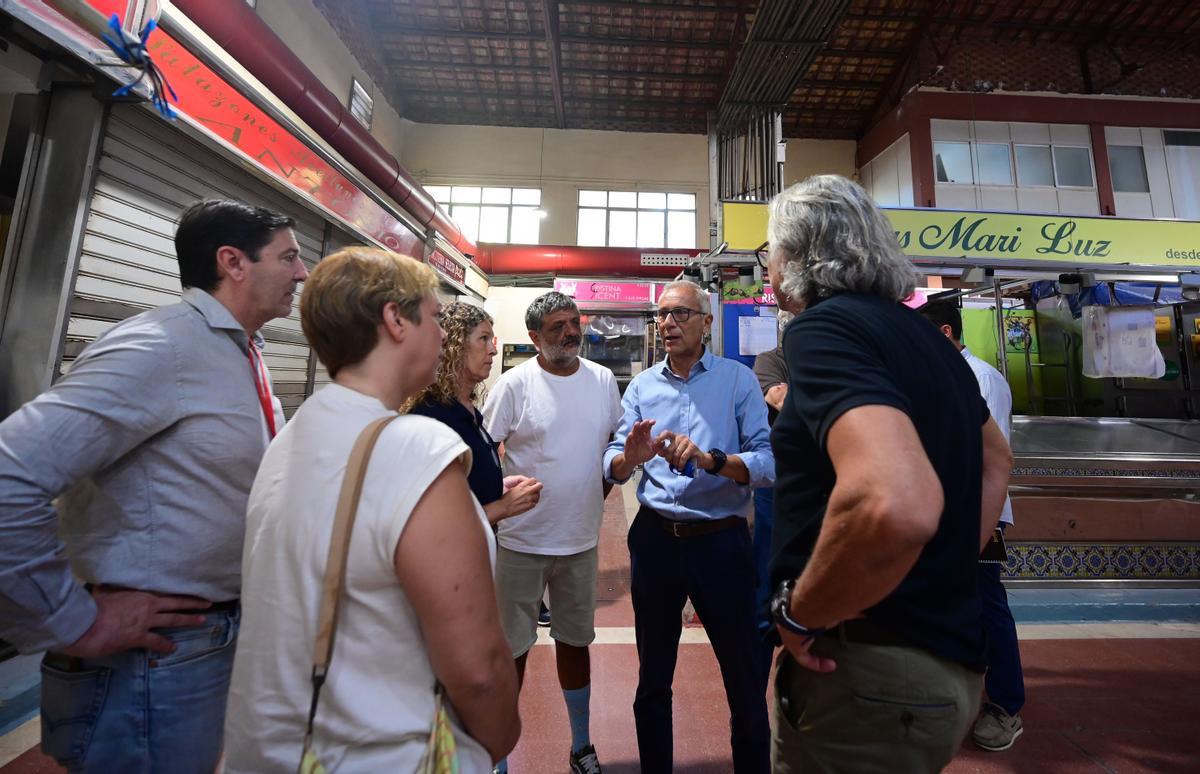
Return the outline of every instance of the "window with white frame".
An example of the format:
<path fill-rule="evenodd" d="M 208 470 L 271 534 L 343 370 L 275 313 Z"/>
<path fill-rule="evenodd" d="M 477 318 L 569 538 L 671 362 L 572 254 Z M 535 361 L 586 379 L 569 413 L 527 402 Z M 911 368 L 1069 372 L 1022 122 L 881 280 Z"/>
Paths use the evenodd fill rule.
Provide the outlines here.
<path fill-rule="evenodd" d="M 1075 188 L 1095 188 L 1092 167 L 1091 149 L 1085 146 L 1014 144 L 999 142 L 935 141 L 933 145 L 936 182 L 940 184 L 1003 186 Z"/>
<path fill-rule="evenodd" d="M 968 185 L 1013 186 L 1013 176 L 1008 143 L 936 141 L 934 145 L 935 174 L 937 182 Z"/>
<path fill-rule="evenodd" d="M 1018 185 L 1025 187 L 1037 186 L 1054 187 L 1055 179 L 1052 155 L 1050 145 L 1015 145 Z"/>
<path fill-rule="evenodd" d="M 1150 193 L 1143 148 L 1139 146 L 1129 146 L 1109 145 L 1108 150 L 1109 163 L 1114 192 L 1125 193 Z"/>
<path fill-rule="evenodd" d="M 1053 152 L 1056 183 L 1057 187 L 1082 188 L 1094 188 L 1091 161 L 1091 153 L 1089 148 L 1078 146 L 1067 146 L 1053 145 Z"/>
<path fill-rule="evenodd" d="M 350 113 L 365 127 L 369 129 L 371 125 L 373 113 L 373 100 L 363 85 L 356 79 L 352 77 L 351 92 L 349 106 Z"/>
<path fill-rule="evenodd" d="M 971 184 L 975 181 L 972 172 L 971 144 L 966 142 L 947 142 L 939 141 L 934 143 L 934 153 L 936 180 L 941 183 Z"/>
<path fill-rule="evenodd" d="M 434 199 L 447 210 L 454 221 L 471 241 L 523 244 L 538 244 L 541 220 L 546 216 L 541 207 L 541 190 L 534 188 L 511 188 L 507 187 L 430 185 L 424 187 Z"/>
<path fill-rule="evenodd" d="M 1008 143 L 987 143 L 981 142 L 974 145 L 976 154 L 977 180 L 980 185 L 1001 186 L 1013 186 L 1013 174 Z"/>
<path fill-rule="evenodd" d="M 696 194 L 690 193 L 580 190 L 579 197 L 577 244 L 581 246 L 604 246 L 654 248 L 694 248 L 696 239 Z"/>

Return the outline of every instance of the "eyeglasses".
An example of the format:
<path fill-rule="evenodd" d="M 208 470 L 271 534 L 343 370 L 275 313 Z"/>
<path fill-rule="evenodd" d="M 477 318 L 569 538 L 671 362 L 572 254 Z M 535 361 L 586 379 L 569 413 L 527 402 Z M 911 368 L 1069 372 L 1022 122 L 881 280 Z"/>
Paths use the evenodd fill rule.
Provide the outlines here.
<path fill-rule="evenodd" d="M 692 315 L 698 315 L 703 314 L 699 311 L 685 307 L 677 307 L 670 309 L 658 309 L 655 313 L 655 317 L 660 323 L 665 321 L 668 316 L 671 316 L 677 324 L 681 324 L 685 323 L 690 319 Z"/>

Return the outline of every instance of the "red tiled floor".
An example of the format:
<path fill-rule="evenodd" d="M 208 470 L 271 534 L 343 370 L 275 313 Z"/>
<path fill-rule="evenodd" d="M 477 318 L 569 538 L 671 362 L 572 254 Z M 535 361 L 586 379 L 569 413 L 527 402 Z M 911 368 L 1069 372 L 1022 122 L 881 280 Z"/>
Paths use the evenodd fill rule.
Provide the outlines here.
<path fill-rule="evenodd" d="M 1026 640 L 1021 643 L 1029 699 L 1022 715 L 1026 730 L 1011 750 L 988 754 L 967 743 L 946 771 L 956 774 L 974 772 L 1049 772 L 1064 774 L 1103 772 L 1200 772 L 1200 755 L 1194 752 L 1200 725 L 1200 639 L 1111 639 L 1103 640 Z M 716 663 L 709 645 L 682 644 L 675 679 L 675 769 L 702 774 L 724 774 L 731 770 L 728 734 L 728 712 Z M 605 644 L 592 646 L 592 737 L 606 771 L 627 774 L 639 770 L 631 707 L 637 672 L 637 654 L 633 644 Z M 557 683 L 552 646 L 536 646 L 531 653 L 521 703 L 523 735 L 509 762 L 514 774 L 566 771 L 569 734 L 564 703 Z M 625 517 L 618 490 L 607 500 L 601 540 L 597 627 L 632 627 Z M 0 774 L 43 774 L 59 770 L 32 750 L 1 769 Z"/>
<path fill-rule="evenodd" d="M 1036 640 L 1021 642 L 1026 671 L 1028 702 L 1022 713 L 1026 731 L 1013 748 L 1002 753 L 986 753 L 968 743 L 946 771 L 956 774 L 971 772 L 1081 772 L 1200 771 L 1187 729 L 1200 730 L 1200 686 L 1200 639 L 1164 640 Z M 679 771 L 729 772 L 728 713 L 715 659 L 708 645 L 682 645 L 675 683 L 675 763 Z M 592 737 L 607 772 L 637 772 L 637 756 L 631 707 L 637 668 L 636 648 L 626 645 L 593 645 Z M 569 733 L 564 704 L 557 684 L 551 647 L 539 646 L 532 651 L 521 701 L 523 737 L 510 759 L 510 770 L 517 774 L 564 771 Z M 596 626 L 632 626 L 632 610 L 628 600 L 628 556 L 625 544 L 626 524 L 618 502 L 609 496 L 601 538 L 601 576 Z"/>
<path fill-rule="evenodd" d="M 626 538 L 628 530 L 621 489 L 615 486 L 606 500 L 600 538 L 599 574 L 597 586 L 597 607 L 595 621 L 597 627 L 633 626 L 633 614 L 629 596 L 630 580 L 630 571 Z"/>
<path fill-rule="evenodd" d="M 36 748 L 23 754 L 0 769 L 3 774 L 62 774 L 65 770 L 57 765 L 53 760 L 41 754 Z"/>

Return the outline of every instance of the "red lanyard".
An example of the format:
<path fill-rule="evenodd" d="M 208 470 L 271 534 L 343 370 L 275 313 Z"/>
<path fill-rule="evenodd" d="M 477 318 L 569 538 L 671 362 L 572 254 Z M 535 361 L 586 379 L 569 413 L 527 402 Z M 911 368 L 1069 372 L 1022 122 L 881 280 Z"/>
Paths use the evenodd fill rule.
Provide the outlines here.
<path fill-rule="evenodd" d="M 269 378 L 264 362 L 254 341 L 251 338 L 248 342 L 248 354 L 259 400 L 264 416 L 270 438 L 274 438 L 276 434 L 275 417 Z"/>

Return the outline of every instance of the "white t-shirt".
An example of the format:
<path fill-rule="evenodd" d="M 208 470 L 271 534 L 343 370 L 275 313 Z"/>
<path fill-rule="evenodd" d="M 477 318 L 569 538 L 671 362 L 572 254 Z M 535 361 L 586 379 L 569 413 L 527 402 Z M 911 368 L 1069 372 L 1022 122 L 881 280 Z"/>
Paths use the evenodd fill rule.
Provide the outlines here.
<path fill-rule="evenodd" d="M 982 395 L 992 417 L 998 425 L 1006 440 L 1010 440 L 1012 401 L 1011 390 L 1007 382 L 997 369 L 974 355 L 964 346 L 961 352 L 978 381 Z M 1014 524 L 1010 498 L 1006 497 L 1001 514 L 1000 521 L 1009 524 Z"/>
<path fill-rule="evenodd" d="M 267 450 L 250 494 L 243 565 L 242 618 L 225 727 L 225 755 L 227 772 L 294 772 L 298 766 L 311 695 L 311 673 L 316 622 L 335 509 L 353 443 L 369 422 L 392 413 L 377 399 L 332 383 L 307 400 Z M 427 488 L 446 467 L 471 454 L 456 432 L 427 417 L 405 416 L 393 421 L 380 436 L 371 458 L 350 543 L 347 572 L 331 664 L 316 716 L 314 747 L 327 770 L 345 772 L 413 771 L 424 749 L 433 718 L 435 679 L 416 616 L 394 570 L 394 552 L 411 512 Z M 491 771 L 490 755 L 455 723 L 459 763 L 464 772 Z M 495 550 L 484 512 L 475 504 L 493 563 Z"/>
<path fill-rule="evenodd" d="M 557 376 L 546 372 L 533 357 L 502 375 L 489 394 L 483 411 L 486 429 L 495 440 L 505 443 L 505 474 L 532 476 L 544 484 L 538 504 L 526 513 L 499 521 L 498 542 L 511 551 L 546 555 L 570 555 L 588 550 L 597 545 L 603 514 L 602 463 L 605 446 L 621 420 L 622 410 L 615 378 L 609 369 L 579 357 L 580 367 L 571 376 Z"/>

